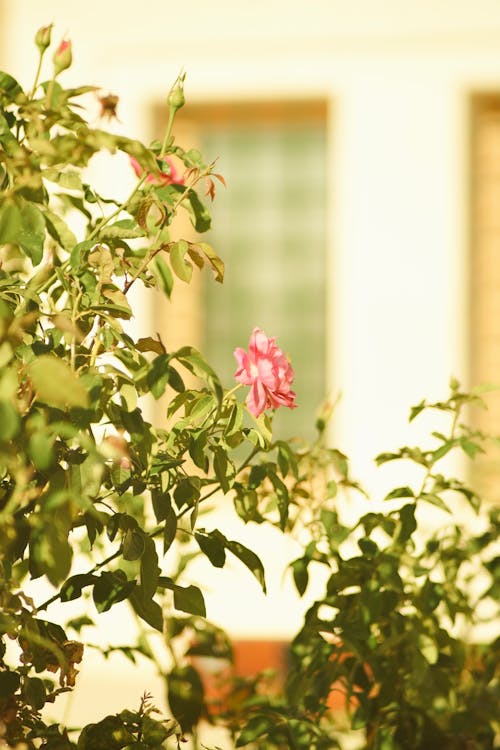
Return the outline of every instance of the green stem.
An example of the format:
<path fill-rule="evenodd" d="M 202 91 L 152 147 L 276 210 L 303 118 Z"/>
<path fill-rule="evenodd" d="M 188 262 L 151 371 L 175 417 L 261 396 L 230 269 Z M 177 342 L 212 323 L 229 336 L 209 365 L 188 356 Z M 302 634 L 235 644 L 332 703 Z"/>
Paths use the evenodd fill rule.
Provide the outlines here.
<path fill-rule="evenodd" d="M 77 312 L 78 306 L 83 295 L 83 293 L 79 288 L 78 294 L 75 296 L 72 309 L 72 318 L 71 318 L 74 329 L 76 329 L 76 324 Z M 71 369 L 75 372 L 76 352 L 76 335 L 74 330 L 73 332 L 70 347 L 70 359 Z"/>
<path fill-rule="evenodd" d="M 427 468 L 425 475 L 424 475 L 421 487 L 416 497 L 416 499 L 420 498 L 424 493 L 427 482 L 432 476 L 432 471 L 436 460 L 434 460 Z M 455 432 L 457 427 L 461 406 L 462 405 L 458 404 L 455 411 L 450 431 L 449 441 L 452 442 L 455 438 Z"/>
<path fill-rule="evenodd" d="M 38 85 L 39 77 L 41 72 L 43 57 L 46 50 L 40 51 L 38 64 L 32 89 L 29 98 L 30 101 L 33 100 Z"/>
<path fill-rule="evenodd" d="M 47 109 L 50 109 L 52 104 L 52 99 L 53 95 L 56 76 L 55 73 L 54 75 L 50 81 L 49 84 L 47 91 L 46 97 L 47 105 Z"/>
<path fill-rule="evenodd" d="M 175 110 L 170 108 L 169 114 L 169 118 L 167 126 L 161 149 L 159 156 L 162 158 L 166 150 L 168 141 L 170 137 L 175 115 Z"/>

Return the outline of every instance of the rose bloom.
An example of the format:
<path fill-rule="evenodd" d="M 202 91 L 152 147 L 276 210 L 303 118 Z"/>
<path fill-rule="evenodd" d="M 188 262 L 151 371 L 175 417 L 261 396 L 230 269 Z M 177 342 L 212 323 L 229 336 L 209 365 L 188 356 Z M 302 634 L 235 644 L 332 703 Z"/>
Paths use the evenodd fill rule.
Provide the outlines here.
<path fill-rule="evenodd" d="M 234 353 L 238 366 L 234 376 L 236 380 L 242 384 L 251 386 L 246 402 L 250 412 L 257 417 L 267 408 L 278 408 L 279 406 L 296 407 L 294 402 L 296 395 L 291 388 L 294 376 L 293 368 L 284 353 L 276 346 L 274 337 L 269 338 L 263 331 L 256 327 L 251 334 L 248 352 L 239 347 L 235 349 Z"/>
<path fill-rule="evenodd" d="M 151 173 L 147 175 L 146 182 L 153 183 L 161 186 L 165 186 L 171 184 L 184 184 L 184 179 L 179 174 L 172 161 L 169 157 L 162 157 L 162 161 L 167 163 L 169 167 L 169 174 L 162 172 L 155 174 Z M 130 163 L 137 177 L 142 177 L 144 170 L 138 161 L 133 157 L 129 157 Z"/>

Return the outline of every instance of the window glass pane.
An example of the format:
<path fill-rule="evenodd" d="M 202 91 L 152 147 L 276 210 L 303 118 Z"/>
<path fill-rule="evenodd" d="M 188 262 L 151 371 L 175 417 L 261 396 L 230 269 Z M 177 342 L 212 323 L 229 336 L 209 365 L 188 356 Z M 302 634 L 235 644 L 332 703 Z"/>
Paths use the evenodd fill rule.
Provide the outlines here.
<path fill-rule="evenodd" d="M 237 345 L 246 348 L 253 326 L 261 327 L 291 358 L 295 370 L 298 410 L 278 410 L 274 422 L 277 435 L 313 434 L 314 414 L 325 395 L 325 258 L 326 128 L 324 119 L 300 120 L 284 117 L 266 119 L 265 109 L 260 118 L 248 123 L 237 118 L 205 125 L 202 134 L 203 153 L 208 158 L 220 156 L 217 167 L 227 181 L 227 190 L 219 189 L 213 208 L 214 228 L 209 239 L 226 262 L 226 278 L 222 287 L 209 282 L 206 287 L 205 350 L 227 385 L 231 384 L 235 368 L 232 352 Z"/>

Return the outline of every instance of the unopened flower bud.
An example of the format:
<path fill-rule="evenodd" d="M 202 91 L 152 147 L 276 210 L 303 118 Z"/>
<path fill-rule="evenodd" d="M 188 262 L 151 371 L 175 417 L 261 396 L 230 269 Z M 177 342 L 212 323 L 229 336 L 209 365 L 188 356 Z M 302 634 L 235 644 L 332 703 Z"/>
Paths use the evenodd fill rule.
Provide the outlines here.
<path fill-rule="evenodd" d="M 53 57 L 54 69 L 56 75 L 62 71 L 70 67 L 72 60 L 72 50 L 71 41 L 67 40 L 62 40 Z"/>
<path fill-rule="evenodd" d="M 179 75 L 177 79 L 171 89 L 169 93 L 167 101 L 170 111 L 174 113 L 184 105 L 185 101 L 183 86 L 184 81 L 185 77 L 185 72 L 184 74 Z"/>
<path fill-rule="evenodd" d="M 50 46 L 52 25 L 51 23 L 50 25 L 42 27 L 38 30 L 35 36 L 35 43 L 41 53 Z"/>

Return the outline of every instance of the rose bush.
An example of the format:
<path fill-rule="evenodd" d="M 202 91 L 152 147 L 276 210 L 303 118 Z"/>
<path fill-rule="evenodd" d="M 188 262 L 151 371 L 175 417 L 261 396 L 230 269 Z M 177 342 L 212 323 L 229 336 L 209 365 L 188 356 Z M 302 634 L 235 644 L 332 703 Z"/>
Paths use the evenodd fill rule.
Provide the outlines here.
<path fill-rule="evenodd" d="M 413 461 L 422 473 L 419 485 L 399 486 L 388 494 L 385 514 L 364 506 L 354 526 L 342 519 L 347 492 L 360 492 L 342 452 L 326 445 L 327 405 L 317 420 L 318 438 L 315 445 L 272 439 L 272 411 L 282 405 L 294 409 L 293 368 L 277 344 L 256 327 L 248 351 L 236 349 L 237 382 L 251 387 L 244 406 L 233 387 L 227 391 L 203 355 L 188 345 L 176 350 L 147 330 L 134 339 L 125 328 L 132 315 L 128 292 L 138 283 L 170 296 L 174 287 L 206 268 L 222 283 L 224 263 L 209 243 L 173 237 L 172 219 L 185 211 L 199 235 L 211 227 L 204 196 L 212 199 L 219 176 L 197 150 L 180 148 L 173 135 L 174 116 L 184 102 L 182 73 L 169 93 L 164 139 L 150 145 L 89 125 L 79 102 L 96 87 L 63 88 L 58 77 L 72 64 L 72 42 L 63 39 L 53 55 L 50 78 L 39 81 L 51 39 L 51 25 L 36 33 L 39 61 L 32 86 L 27 91 L 7 72 L 0 78 L 0 746 L 52 750 L 145 750 L 162 747 L 200 746 L 198 732 L 203 721 L 222 726 L 227 747 L 324 749 L 343 746 L 343 728 L 358 731 L 359 747 L 386 750 L 438 748 L 494 748 L 498 729 L 498 640 L 477 644 L 456 633 L 459 623 L 469 626 L 482 617 L 480 605 L 498 600 L 498 512 L 484 512 L 477 531 L 462 529 L 452 517 L 432 534 L 419 530 L 421 509 L 431 503 L 446 514 L 462 496 L 479 515 L 481 502 L 463 480 L 446 477 L 437 464 L 452 450 L 474 457 L 487 439 L 459 421 L 463 409 L 481 401 L 477 394 L 465 394 L 454 381 L 448 401 L 414 407 L 412 418 L 426 407 L 451 415 L 450 434 L 435 433 L 431 448 L 407 447 L 379 456 L 378 462 Z M 231 554 L 266 591 L 265 569 L 256 553 L 212 524 L 205 509 L 229 496 L 239 517 L 246 523 L 270 524 L 295 537 L 301 551 L 290 569 L 300 596 L 316 567 L 326 571 L 326 589 L 306 613 L 304 625 L 291 645 L 291 666 L 282 694 L 265 694 L 261 675 L 246 681 L 231 673 L 232 647 L 227 635 L 207 619 L 203 589 L 185 577 L 193 557 L 204 557 L 213 568 L 222 568 Z M 103 652 L 150 659 L 165 680 L 168 709 L 164 717 L 142 685 L 129 708 L 73 730 L 50 720 L 52 705 L 66 692 L 78 689 L 77 671 L 101 614 L 126 601 L 141 625 L 134 643 L 111 643 Z M 125 199 L 101 195 L 87 180 L 88 163 L 102 150 L 129 158 L 139 180 Z M 222 664 L 226 698 L 215 710 L 195 658 L 207 656 Z M 149 422 L 144 400 L 168 396 L 159 424 Z M 100 96 L 103 117 L 116 112 L 116 95 Z M 38 578 L 52 588 L 49 597 L 27 593 Z M 65 618 L 65 603 L 79 603 L 80 615 Z M 471 588 L 470 561 L 481 584 Z M 341 695 L 340 707 L 332 709 L 332 693 Z M 179 176 L 171 159 L 185 168 Z"/>

